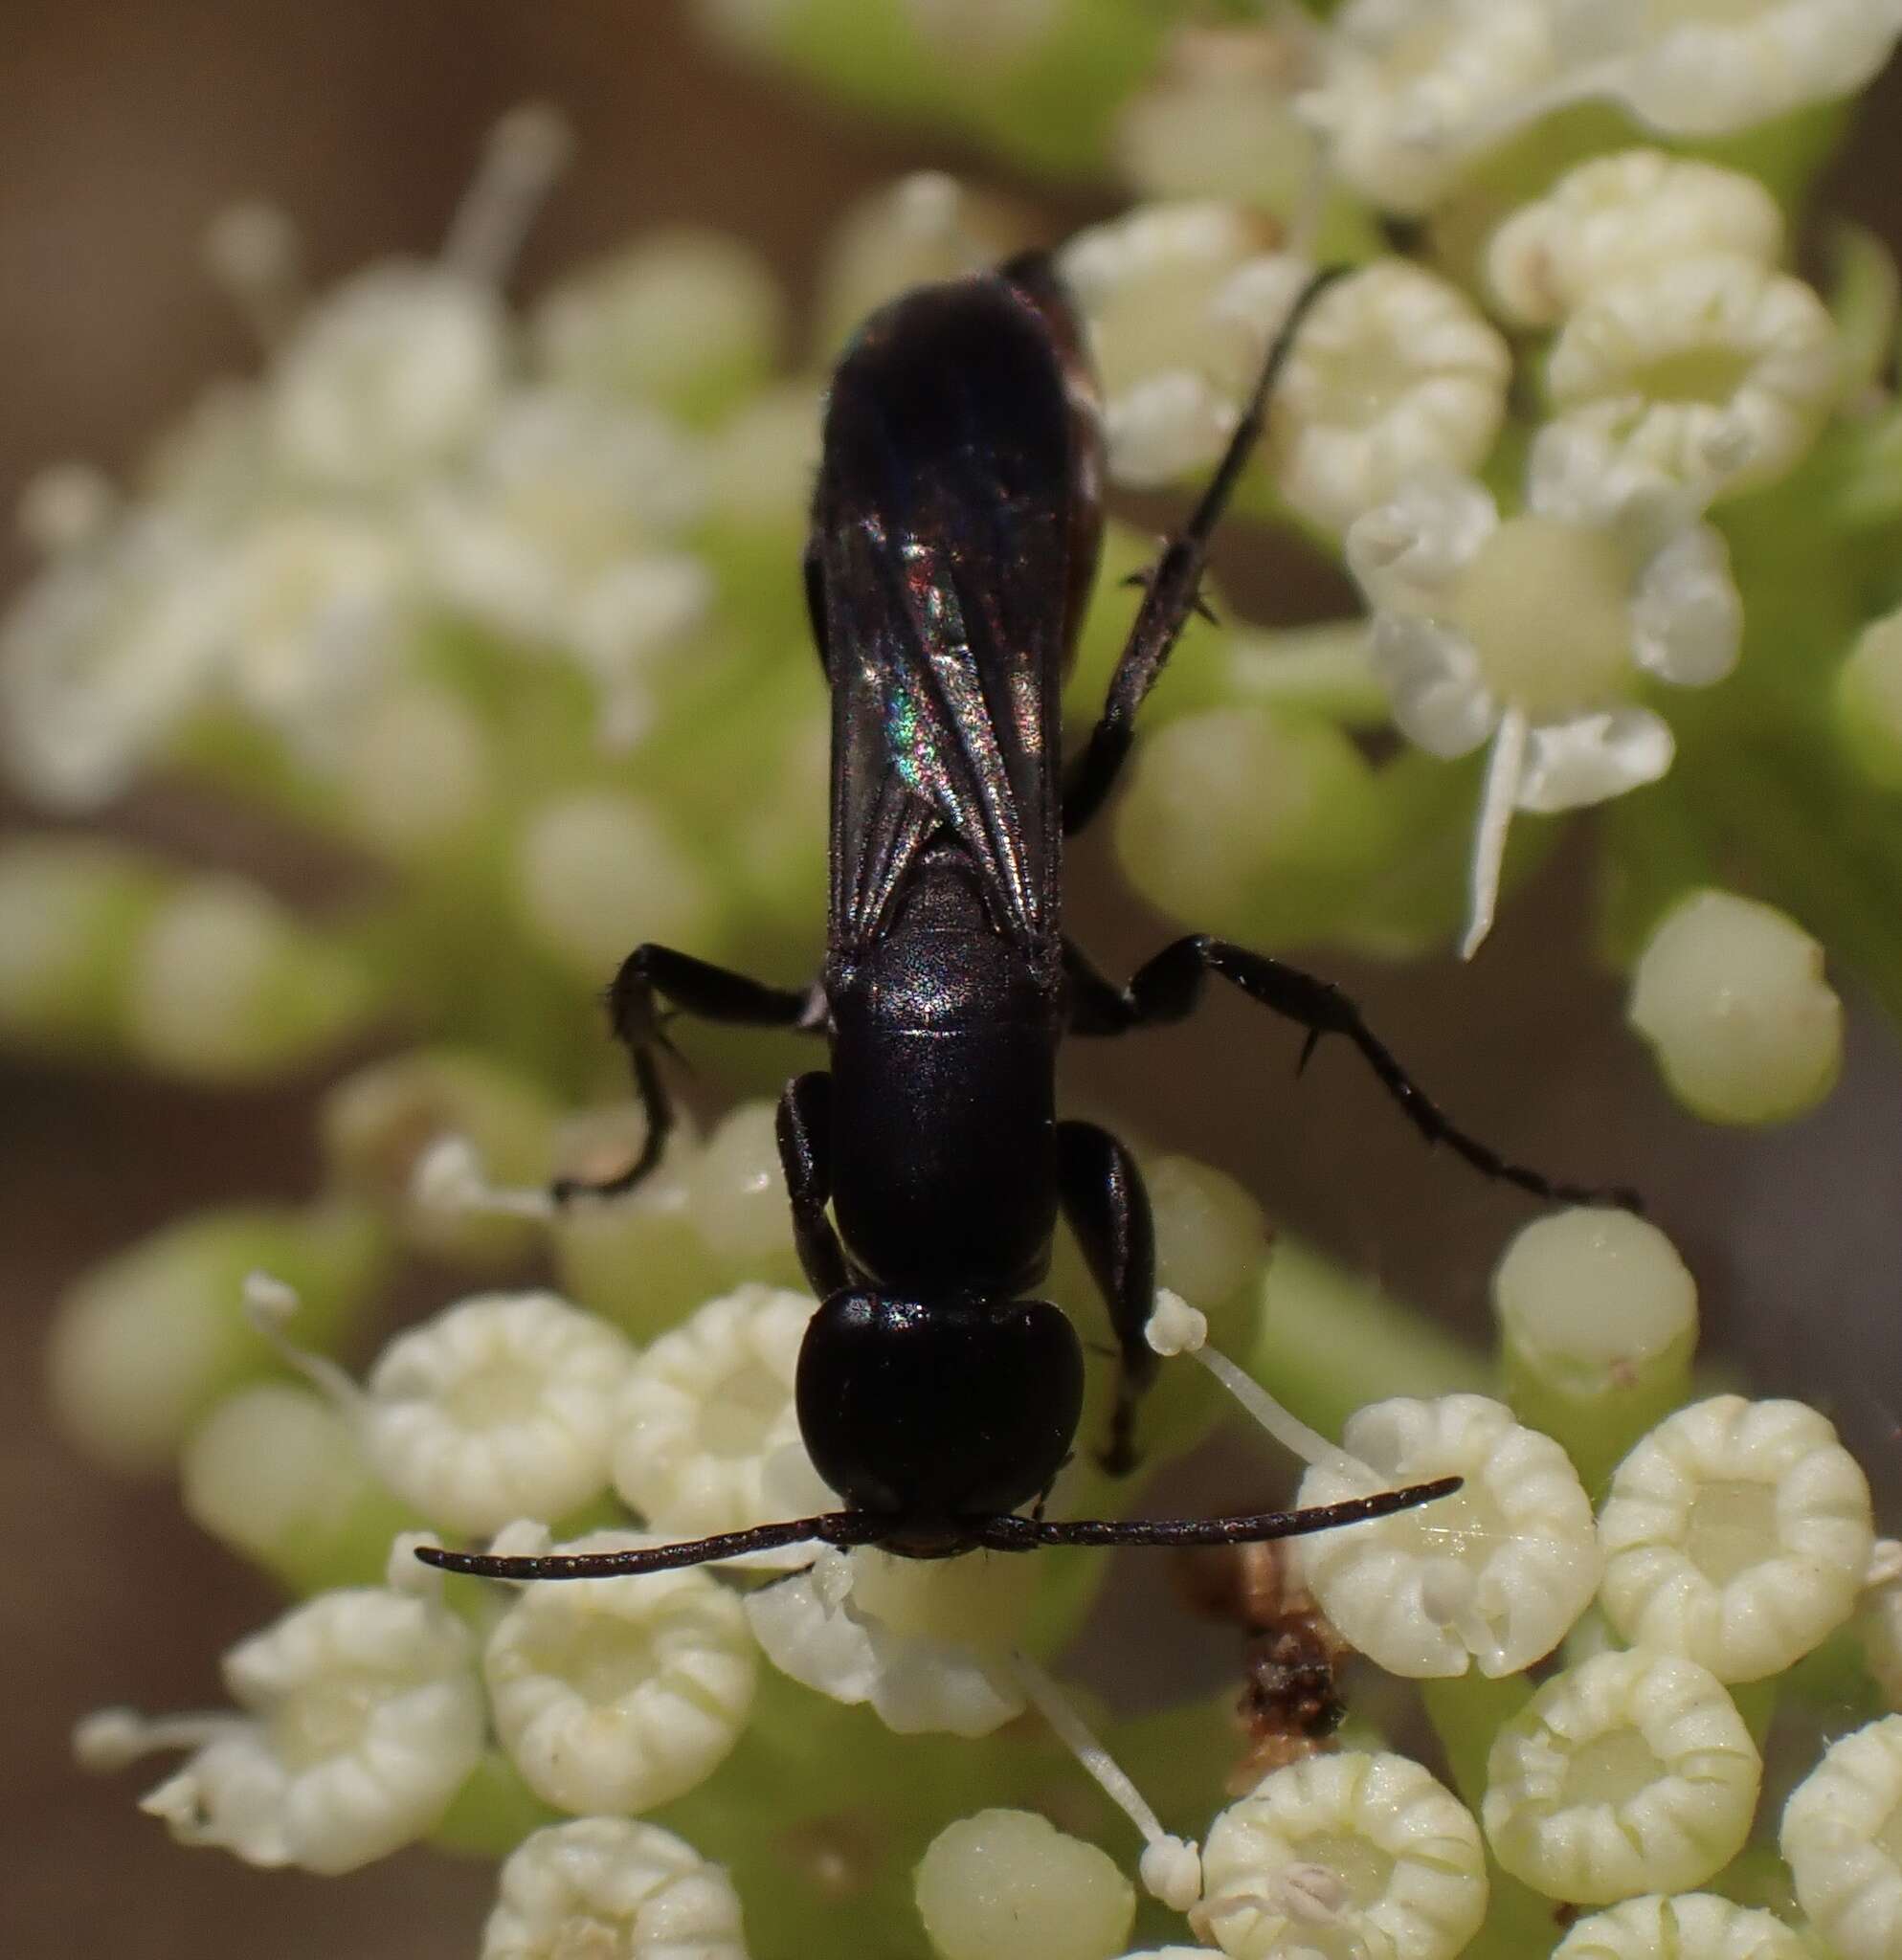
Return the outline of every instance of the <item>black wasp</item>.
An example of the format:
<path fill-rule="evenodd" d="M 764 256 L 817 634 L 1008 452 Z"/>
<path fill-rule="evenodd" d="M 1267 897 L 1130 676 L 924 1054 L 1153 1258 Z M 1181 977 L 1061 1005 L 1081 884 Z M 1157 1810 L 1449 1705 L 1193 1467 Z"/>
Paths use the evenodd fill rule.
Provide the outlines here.
<path fill-rule="evenodd" d="M 1154 1522 L 1053 1521 L 1016 1513 L 1046 1492 L 1072 1448 L 1084 1393 L 1082 1347 L 1060 1308 L 1023 1295 L 1044 1278 L 1061 1212 L 1107 1302 L 1120 1351 L 1120 1386 L 1103 1460 L 1129 1469 L 1134 1411 L 1158 1363 L 1143 1338 L 1154 1293 L 1149 1201 L 1132 1154 L 1103 1127 L 1056 1116 L 1053 1069 L 1064 1035 L 1108 1036 L 1187 1016 L 1212 974 L 1309 1031 L 1354 1043 L 1418 1127 L 1483 1170 L 1545 1197 L 1593 1198 L 1508 1161 L 1447 1124 L 1334 987 L 1268 957 L 1201 934 L 1176 940 L 1119 987 L 1098 972 L 1061 929 L 1062 842 L 1098 813 L 1130 748 L 1133 719 L 1198 598 L 1210 534 L 1262 431 L 1266 401 L 1303 316 L 1331 275 L 1319 275 L 1282 329 L 1214 480 L 1154 569 L 1089 744 L 1066 773 L 1061 762 L 1060 696 L 1098 563 L 1104 471 L 1099 398 L 1070 301 L 1046 259 L 1029 255 L 986 274 L 910 291 L 872 317 L 840 361 L 829 395 L 805 573 L 811 618 L 833 705 L 829 933 L 823 975 L 810 991 L 775 988 L 650 943 L 628 956 L 609 994 L 649 1127 L 638 1161 L 611 1185 L 558 1190 L 624 1192 L 660 1161 L 672 1116 L 658 1062 L 663 1011 L 825 1036 L 832 1065 L 792 1080 L 779 1104 L 778 1136 L 798 1253 L 820 1305 L 807 1327 L 795 1380 L 798 1421 L 813 1462 L 849 1507 L 819 1517 L 634 1552 L 514 1559 L 428 1550 L 432 1563 L 496 1577 L 584 1577 L 659 1570 L 810 1539 L 924 1557 L 1054 1544 L 1240 1543 L 1293 1535 L 1415 1506 L 1456 1487 L 1452 1479 L 1308 1512 Z"/>

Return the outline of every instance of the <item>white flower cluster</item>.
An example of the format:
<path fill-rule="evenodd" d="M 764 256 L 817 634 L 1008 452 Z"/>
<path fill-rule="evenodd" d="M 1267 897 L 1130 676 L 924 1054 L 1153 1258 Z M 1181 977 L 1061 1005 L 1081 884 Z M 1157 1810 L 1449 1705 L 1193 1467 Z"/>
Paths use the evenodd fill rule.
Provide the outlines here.
<path fill-rule="evenodd" d="M 655 669 L 706 620 L 713 588 L 690 533 L 706 501 L 705 443 L 681 421 L 722 378 L 754 380 L 770 356 L 779 302 L 766 278 L 738 247 L 666 237 L 558 288 L 518 327 L 500 293 L 534 209 L 567 155 L 568 135 L 553 112 L 532 107 L 503 119 L 437 261 L 375 264 L 315 300 L 299 289 L 286 221 L 246 207 L 213 228 L 210 258 L 267 339 L 261 377 L 218 390 L 160 455 L 139 498 L 119 513 L 92 479 L 59 471 L 30 492 L 26 515 L 52 559 L 0 628 L 0 696 L 9 768 L 34 798 L 54 808 L 88 809 L 124 790 L 207 715 L 234 711 L 280 741 L 291 763 L 350 791 L 375 842 L 417 843 L 466 821 L 489 766 L 481 724 L 432 674 L 428 649 L 445 627 L 475 628 L 526 658 L 570 663 L 591 682 L 606 742 L 626 745 L 643 732 Z"/>
<path fill-rule="evenodd" d="M 1707 1883 L 1741 1849 L 1762 1780 L 1758 1751 L 1729 1687 L 1784 1670 L 1840 1628 L 1894 1559 L 1877 1554 L 1867 1483 L 1824 1419 L 1800 1404 L 1716 1397 L 1670 1414 L 1623 1458 L 1598 1518 L 1563 1449 L 1478 1394 L 1379 1403 L 1356 1414 L 1338 1450 L 1295 1421 L 1206 1343 L 1207 1317 L 1165 1292 L 1150 1332 L 1159 1353 L 1196 1355 L 1309 1461 L 1304 1504 L 1452 1474 L 1465 1487 L 1433 1505 L 1296 1542 L 1293 1570 L 1347 1641 L 1388 1670 L 1416 1678 L 1515 1675 L 1557 1652 L 1567 1663 L 1491 1738 L 1479 1817 L 1403 1756 L 1353 1748 L 1277 1769 L 1216 1820 L 1201 1850 L 1170 1836 L 1020 1644 L 1034 1599 L 1038 1561 L 994 1553 L 935 1562 L 823 1548 L 794 1571 L 683 1570 L 523 1589 L 510 1603 L 451 1612 L 400 1536 L 385 1586 L 320 1592 L 228 1657 L 235 1714 L 149 1722 L 114 1710 L 82 1726 L 81 1756 L 105 1767 L 155 1748 L 193 1752 L 145 1801 L 185 1841 L 224 1845 L 250 1861 L 341 1872 L 433 1832 L 496 1766 L 542 1803 L 576 1819 L 532 1836 L 506 1865 L 485 1952 L 550 1955 L 593 1927 L 639 1954 L 690 1936 L 707 1952 L 742 1950 L 732 1888 L 678 1838 L 634 1820 L 704 1783 L 743 1741 L 758 1687 L 759 1657 L 837 1703 L 869 1704 L 891 1730 L 981 1736 L 1033 1708 L 1144 1832 L 1143 1883 L 1238 1960 L 1363 1949 L 1452 1960 L 1487 1913 L 1487 1859 L 1551 1899 L 1615 1909 L 1588 1924 L 1608 1951 L 1677 1924 L 1742 1941 L 1760 1930 L 1730 1907 L 1674 1896 Z M 600 1517 L 611 1484 L 641 1521 L 567 1538 L 564 1551 L 620 1550 L 833 1506 L 806 1459 L 793 1415 L 794 1363 L 810 1301 L 756 1283 L 708 1302 L 639 1350 L 605 1321 L 548 1294 L 477 1296 L 394 1340 L 360 1389 L 331 1364 L 285 1350 L 324 1392 L 369 1474 L 434 1526 L 520 1553 L 552 1548 L 545 1518 Z M 1104 1857 L 1017 1813 L 988 1813 L 944 1834 L 919 1870 L 919 1905 L 943 1953 L 1063 1952 L 1102 1960 L 1128 1935 L 1131 1887 Z M 1902 1726 L 1891 1720 L 1840 1743 L 1788 1804 L 1782 1840 L 1804 1907 L 1850 1960 L 1886 1952 L 1902 1919 L 1902 1864 L 1876 1825 L 1902 1789 Z M 1649 1227 L 1608 1240 L 1582 1213 L 1514 1251 L 1501 1298 L 1521 1341 L 1562 1358 L 1598 1288 L 1643 1283 L 1645 1298 L 1573 1368 L 1601 1366 L 1607 1339 L 1646 1356 L 1684 1348 L 1688 1282 Z M 276 1447 L 253 1423 L 198 1458 L 200 1480 L 247 1478 L 246 1447 Z M 296 1297 L 257 1278 L 252 1312 L 273 1330 Z M 1623 1648 L 1566 1641 L 1593 1603 Z"/>
<path fill-rule="evenodd" d="M 1394 1402 L 1362 1411 L 1347 1428 L 1346 1446 L 1373 1467 L 1359 1478 L 1319 1468 L 1303 1481 L 1302 1503 L 1331 1502 L 1373 1485 L 1461 1473 L 1466 1488 L 1440 1504 L 1297 1544 L 1297 1570 L 1344 1637 L 1393 1671 L 1418 1676 L 1516 1672 L 1560 1644 L 1593 1599 L 1626 1649 L 1588 1653 L 1551 1678 L 1491 1743 L 1482 1820 L 1495 1858 L 1515 1878 L 1555 1899 L 1599 1905 L 1703 1885 L 1740 1851 L 1759 1794 L 1760 1757 L 1727 1686 L 1782 1672 L 1847 1621 L 1869 1580 L 1874 1544 L 1868 1482 L 1826 1421 L 1802 1404 L 1722 1396 L 1683 1409 L 1643 1438 L 1619 1467 L 1598 1520 L 1562 1452 L 1481 1397 L 1457 1395 L 1436 1403 Z M 1902 1861 L 1846 1816 L 1856 1804 L 1878 1810 L 1886 1796 L 1833 1797 L 1838 1787 L 1888 1791 L 1902 1750 L 1881 1725 L 1829 1758 L 1785 1814 L 1784 1843 L 1809 1911 L 1892 1928 L 1902 1916 Z"/>
<path fill-rule="evenodd" d="M 1154 204 L 1075 235 L 1060 261 L 1084 311 L 1104 388 L 1111 470 L 1120 481 L 1139 486 L 1171 481 L 1214 461 L 1231 435 L 1267 348 L 1313 271 L 1302 256 L 1275 248 L 1258 219 L 1223 203 Z M 1308 319 L 1269 405 L 1268 448 L 1276 489 L 1291 510 L 1334 533 L 1424 468 L 1476 469 L 1489 452 L 1503 420 L 1511 364 L 1507 345 L 1456 287 L 1407 260 L 1387 257 L 1363 268 L 1324 295 Z"/>
<path fill-rule="evenodd" d="M 1848 95 L 1873 78 L 1902 33 L 1902 8 L 1893 0 L 1746 0 L 1715 8 L 1696 0 L 1349 0 L 1324 38 L 1322 77 L 1296 100 L 1338 173 L 1375 204 L 1408 213 L 1429 211 L 1453 196 L 1478 166 L 1541 119 L 1573 103 L 1605 100 L 1662 135 L 1709 138 L 1742 130 L 1815 102 Z"/>

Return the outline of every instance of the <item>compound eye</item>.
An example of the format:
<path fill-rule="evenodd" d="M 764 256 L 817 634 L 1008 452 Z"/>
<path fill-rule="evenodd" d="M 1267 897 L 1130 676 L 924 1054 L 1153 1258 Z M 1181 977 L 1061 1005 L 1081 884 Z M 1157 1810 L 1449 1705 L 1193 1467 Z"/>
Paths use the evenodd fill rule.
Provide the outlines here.
<path fill-rule="evenodd" d="M 999 1515 L 1042 1493 L 1069 1452 L 1082 1408 L 1084 1370 L 1080 1343 L 1064 1315 L 1045 1302 L 905 1303 L 859 1288 L 831 1295 L 807 1325 L 794 1389 L 802 1435 L 818 1472 L 852 1506 L 923 1522 Z"/>

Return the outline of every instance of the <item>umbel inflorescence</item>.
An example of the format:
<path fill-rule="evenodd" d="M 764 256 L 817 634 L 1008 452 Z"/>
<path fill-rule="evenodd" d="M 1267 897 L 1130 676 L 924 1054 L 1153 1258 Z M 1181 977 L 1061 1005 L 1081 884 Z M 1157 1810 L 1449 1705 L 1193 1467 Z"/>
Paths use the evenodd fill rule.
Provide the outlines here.
<path fill-rule="evenodd" d="M 181 1840 L 328 1874 L 427 1841 L 500 1861 L 489 1957 L 939 1951 L 948 1960 L 1104 1960 L 1126 1949 L 1382 1960 L 1474 1955 L 1877 1960 L 1902 1949 L 1902 1551 L 1877 1535 L 1865 1478 L 1818 1411 L 1696 1378 L 1697 1287 L 1661 1231 L 1618 1213 L 1559 1212 L 1521 1233 L 1494 1274 L 1495 1355 L 1462 1350 L 1264 1223 L 1231 1181 L 1185 1158 L 1152 1158 L 1165 1365 L 1138 1438 L 1151 1464 L 1190 1449 L 1238 1392 L 1309 1461 L 1302 1501 L 1458 1474 L 1458 1497 L 1291 1550 L 1271 1608 L 1419 1693 L 1356 1697 L 1333 1732 L 1262 1661 L 1243 1788 L 1227 1694 L 1133 1721 L 1078 1709 L 1051 1677 L 1104 1575 L 1088 1553 L 914 1564 L 869 1549 L 786 1552 L 732 1568 L 516 1591 L 425 1572 L 416 1543 L 596 1548 L 690 1537 L 831 1507 L 793 1419 L 791 1374 L 807 1314 L 765 1102 L 743 1102 L 623 1201 L 555 1208 L 549 1180 L 614 1171 L 639 1142 L 596 1023 L 596 990 L 637 938 L 682 941 L 714 957 L 809 959 L 822 916 L 824 729 L 796 573 L 824 369 L 869 306 L 1030 242 L 1008 209 L 941 175 L 911 176 L 839 222 L 797 361 L 776 286 L 743 245 L 685 231 L 642 239 L 517 308 L 504 296 L 515 246 L 568 149 L 560 119 L 529 109 L 504 121 L 440 252 L 306 291 L 289 221 L 247 206 L 212 227 L 209 260 L 259 335 L 256 372 L 210 390 L 124 489 L 78 465 L 40 478 L 20 515 L 45 562 L 0 627 L 0 732 L 13 783 L 67 819 L 156 777 L 338 846 L 366 874 L 325 917 L 98 835 L 23 837 L 0 851 L 0 1028 L 14 1044 L 213 1082 L 269 1080 L 378 1043 L 321 1095 L 322 1184 L 305 1204 L 203 1212 L 114 1257 L 59 1304 L 51 1393 L 77 1440 L 123 1467 L 175 1470 L 190 1515 L 281 1585 L 292 1604 L 225 1657 L 228 1710 L 82 1722 L 87 1764 L 178 1753 L 143 1801 Z M 1175 657 L 1118 822 L 1122 864 L 1161 910 L 1266 948 L 1320 940 L 1390 956 L 1481 941 L 1572 811 L 1598 806 L 1601 940 L 1671 1094 L 1711 1122 L 1758 1125 L 1812 1107 L 1840 1066 L 1824 948 L 1902 1013 L 1902 466 L 1893 264 L 1872 238 L 1817 226 L 1809 185 L 1902 26 L 1888 0 L 1766 0 L 1726 8 L 1423 0 L 1213 10 L 1130 0 L 706 0 L 709 30 L 885 114 L 953 125 L 1018 167 L 1107 175 L 1133 201 L 1056 251 L 1087 321 L 1119 483 L 1187 486 L 1220 454 L 1267 343 L 1317 264 L 1348 263 L 1297 341 L 1242 501 L 1340 557 L 1364 607 L 1298 634 L 1244 622 L 1218 593 Z M 1113 530 L 1075 686 L 1097 701 L 1149 545 Z M 460 1271 L 459 1296 L 352 1370 L 398 1267 L 414 1257 Z M 1050 1497 L 1063 1516 L 1130 1502 L 1081 1456 Z M 1051 1291 L 1101 1346 L 1092 1293 L 1066 1245 Z"/>

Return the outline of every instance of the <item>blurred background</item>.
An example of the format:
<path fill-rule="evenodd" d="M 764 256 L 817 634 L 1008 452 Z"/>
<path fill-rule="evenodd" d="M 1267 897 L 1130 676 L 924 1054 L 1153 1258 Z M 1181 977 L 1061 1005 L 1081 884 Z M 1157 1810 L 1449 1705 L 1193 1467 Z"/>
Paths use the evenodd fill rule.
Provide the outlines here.
<path fill-rule="evenodd" d="M 516 292 L 657 221 L 686 219 L 726 229 L 763 251 L 799 302 L 827 228 L 851 198 L 906 169 L 986 167 L 928 136 L 893 134 L 717 56 L 672 0 L 7 0 L 0 8 L 0 509 L 46 463 L 80 456 L 119 469 L 214 374 L 250 366 L 250 344 L 199 268 L 205 222 L 235 196 L 260 193 L 295 213 L 318 287 L 367 257 L 435 246 L 494 117 L 523 99 L 547 98 L 573 119 L 579 156 L 532 237 Z M 137 1779 L 85 1780 L 69 1767 L 67 1733 L 79 1711 L 122 1699 L 154 1710 L 217 1704 L 216 1655 L 272 1610 L 268 1589 L 184 1522 L 169 1485 L 118 1482 L 71 1455 L 42 1414 L 40 1344 L 51 1303 L 85 1265 L 187 1209 L 220 1199 L 299 1195 L 315 1176 L 310 1091 L 194 1092 L 0 1062 L 0 1471 L 7 1748 L 0 1754 L 0 1951 L 404 1956 L 472 1952 L 493 1872 L 414 1851 L 341 1882 L 254 1872 L 216 1853 L 184 1854 L 132 1806 Z M 1902 1079 L 1888 1031 L 1853 1013 L 1843 1086 L 1815 1117 L 1761 1135 L 1701 1127 L 1672 1106 L 1621 1019 L 1620 989 L 1591 972 L 1578 858 L 1561 853 L 1469 969 L 1443 961 L 1386 970 L 1327 962 L 1417 1074 L 1468 1128 L 1559 1174 L 1637 1183 L 1698 1276 L 1711 1338 L 1757 1387 L 1817 1400 L 1893 1500 L 1902 1483 Z M 1526 1206 L 1427 1153 L 1348 1057 L 1326 1052 L 1297 1088 L 1291 1033 L 1222 1000 L 1193 1030 L 1075 1058 L 1075 1092 L 1123 1111 L 1139 1135 L 1227 1167 L 1288 1224 L 1451 1323 L 1484 1325 L 1486 1276 Z M 324 871 L 155 794 L 113 813 L 114 826 L 300 895 Z M 1892 75 L 1871 94 L 1829 200 L 1901 244 L 1902 92 Z M 1245 534 L 1227 540 L 1222 573 L 1255 618 L 1319 616 L 1347 599 L 1328 568 L 1263 554 Z M 1126 972 L 1166 930 L 1119 892 L 1101 847 L 1079 853 L 1077 902 L 1099 960 Z M 1018 183 L 1053 238 L 1109 207 Z M 11 584 L 27 561 L 11 537 L 0 547 Z M 1099 1672 L 1116 1684 L 1114 1628 Z"/>

